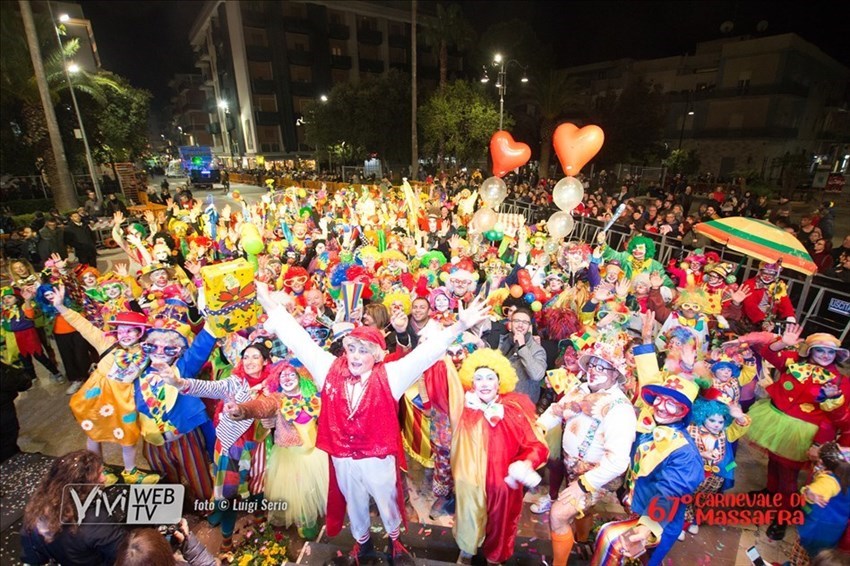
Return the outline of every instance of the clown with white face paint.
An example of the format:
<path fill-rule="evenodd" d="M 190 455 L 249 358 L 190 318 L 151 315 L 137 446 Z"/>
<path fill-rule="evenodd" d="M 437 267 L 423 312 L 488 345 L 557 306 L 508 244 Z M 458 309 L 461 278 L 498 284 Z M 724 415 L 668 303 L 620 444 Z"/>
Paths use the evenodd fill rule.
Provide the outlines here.
<path fill-rule="evenodd" d="M 461 552 L 461 563 L 469 564 L 480 549 L 489 563 L 502 563 L 512 557 L 524 492 L 520 484 L 531 487 L 540 482 L 540 476 L 534 471 L 545 463 L 549 450 L 533 424 L 535 416 L 534 408 L 526 396 L 512 392 L 517 382 L 517 376 L 509 361 L 499 352 L 484 348 L 472 353 L 464 361 L 460 371 L 460 380 L 466 392 L 461 415 L 452 414 L 453 432 L 451 463 L 457 498 L 454 535 Z"/>
<path fill-rule="evenodd" d="M 797 477 L 800 470 L 809 463 L 808 450 L 814 445 L 822 444 L 835 438 L 835 420 L 845 410 L 847 401 L 850 397 L 850 381 L 840 373 L 837 365 L 850 358 L 850 353 L 835 336 L 825 333 L 815 333 L 801 341 L 802 326 L 791 324 L 781 337 L 761 332 L 740 336 L 738 341 L 751 344 L 757 353 L 779 370 L 779 377 L 775 381 L 761 382 L 769 397 L 758 401 L 750 408 L 749 414 L 754 421 L 747 436 L 751 441 L 768 451 L 768 492 L 783 494 L 785 500 L 797 490 Z M 784 535 L 784 525 L 772 524 L 767 531 L 769 537 L 779 541 Z"/>
<path fill-rule="evenodd" d="M 763 329 L 767 331 L 772 331 L 776 322 L 796 323 L 795 310 L 787 291 L 787 286 L 779 277 L 782 266 L 778 263 L 761 262 L 758 274 L 754 277 L 744 282 L 732 297 L 730 304 L 724 305 L 723 316 L 730 321 L 737 321 L 742 334 L 749 330 Z"/>
<path fill-rule="evenodd" d="M 565 466 L 567 486 L 553 502 L 548 496 L 537 502 L 538 510 L 551 505 L 550 526 L 554 553 L 553 566 L 565 566 L 575 541 L 575 533 L 588 533 L 593 516 L 591 508 L 608 494 L 615 492 L 622 484 L 623 476 L 630 462 L 630 452 L 636 427 L 636 418 L 633 406 L 623 389 L 626 379 L 626 365 L 622 342 L 611 339 L 604 341 L 598 340 L 581 352 L 578 363 L 585 385 L 569 390 L 538 419 L 538 425 L 546 431 L 563 425 L 562 454 Z M 589 542 L 581 539 L 579 543 L 584 555 L 589 552 Z"/>
<path fill-rule="evenodd" d="M 694 402 L 692 423 L 688 427 L 688 433 L 693 439 L 703 459 L 705 478 L 696 491 L 697 494 L 712 494 L 721 492 L 724 488 L 729 486 L 734 478 L 734 456 L 732 444 L 745 434 L 751 423 L 750 417 L 744 414 L 739 405 L 724 395 L 722 391 L 713 388 L 706 391 Z M 691 534 L 696 535 L 700 531 L 696 520 L 695 507 L 692 503 L 687 506 L 685 517 L 685 529 Z"/>
<path fill-rule="evenodd" d="M 389 551 L 395 564 L 412 564 L 413 560 L 399 539 L 403 505 L 399 466 L 405 456 L 401 448 L 401 433 L 397 416 L 399 399 L 427 368 L 444 356 L 448 347 L 458 335 L 486 320 L 488 307 L 480 301 L 474 301 L 458 314 L 458 322 L 417 347 L 404 358 L 384 364 L 386 344 L 383 334 L 376 328 L 364 326 L 356 328 L 343 339 L 344 354 L 339 358 L 321 349 L 278 301 L 292 305 L 292 298 L 282 293 L 271 294 L 265 284 L 257 281 L 258 299 L 269 316 L 264 328 L 276 334 L 309 371 L 322 394 L 323 416 L 319 423 L 316 446 L 331 455 L 327 529 L 330 537 L 339 534 L 347 510 L 355 545 L 349 560 L 354 563 L 374 551 L 370 535 L 369 496 L 375 500 L 390 541 Z"/>
<path fill-rule="evenodd" d="M 685 506 L 678 504 L 684 496 L 692 496 L 705 477 L 702 457 L 687 428 L 693 403 L 699 391 L 699 386 L 684 377 L 669 375 L 660 383 L 655 382 L 644 385 L 641 391 L 641 399 L 651 409 L 638 423 L 638 433 L 632 448 L 632 462 L 626 474 L 626 505 L 638 518 L 607 523 L 600 529 L 592 564 L 604 564 L 624 556 L 635 557 L 645 549 L 653 548 L 648 565 L 660 566 L 679 537 L 684 524 Z M 628 537 L 628 548 L 622 545 L 622 537 Z M 654 512 L 658 509 L 664 510 L 663 514 Z"/>
<path fill-rule="evenodd" d="M 286 528 L 295 523 L 300 537 L 313 540 L 318 534 L 318 519 L 324 516 L 327 503 L 328 479 L 328 454 L 315 447 L 318 417 L 321 409 L 320 395 L 314 383 L 303 369 L 299 372 L 287 362 L 281 362 L 279 375 L 280 391 L 267 395 L 262 395 L 246 402 L 225 404 L 224 411 L 234 421 L 249 419 L 268 419 L 268 428 L 275 428 L 274 445 L 271 451 L 266 472 L 264 496 L 270 502 L 278 501 L 287 503 L 286 510 L 269 510 L 269 520 L 273 525 Z"/>
<path fill-rule="evenodd" d="M 71 397 L 70 407 L 75 417 L 87 436 L 87 449 L 101 456 L 103 443 L 114 443 L 121 446 L 124 465 L 121 475 L 125 483 L 156 483 L 159 479 L 158 474 L 146 474 L 135 467 L 136 444 L 141 433 L 134 395 L 134 384 L 146 367 L 146 357 L 140 346 L 141 339 L 151 326 L 146 316 L 135 312 L 121 312 L 107 323 L 108 332 L 101 330 L 79 314 L 64 305 L 65 288 L 59 285 L 50 297 L 54 307 L 97 351 L 100 357 L 95 369 L 80 389 Z M 118 475 L 105 468 L 105 483 L 110 485 L 118 481 Z"/>

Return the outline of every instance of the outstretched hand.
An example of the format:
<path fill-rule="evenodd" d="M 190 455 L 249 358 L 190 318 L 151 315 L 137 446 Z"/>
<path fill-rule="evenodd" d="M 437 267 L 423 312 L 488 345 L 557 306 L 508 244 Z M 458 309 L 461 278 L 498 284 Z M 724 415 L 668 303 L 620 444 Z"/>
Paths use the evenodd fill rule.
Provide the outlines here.
<path fill-rule="evenodd" d="M 458 319 L 463 331 L 469 330 L 487 320 L 489 316 L 491 308 L 483 298 L 477 297 L 465 308 L 461 305 L 459 309 Z"/>

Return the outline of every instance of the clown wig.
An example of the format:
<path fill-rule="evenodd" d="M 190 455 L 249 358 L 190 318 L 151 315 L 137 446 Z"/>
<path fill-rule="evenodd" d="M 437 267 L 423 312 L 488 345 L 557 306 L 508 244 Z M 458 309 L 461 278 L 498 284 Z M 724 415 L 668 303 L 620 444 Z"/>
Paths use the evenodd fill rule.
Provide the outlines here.
<path fill-rule="evenodd" d="M 635 248 L 641 244 L 645 245 L 645 258 L 647 259 L 654 258 L 656 251 L 655 241 L 645 236 L 634 236 L 629 242 L 627 248 L 628 253 L 632 254 Z"/>
<path fill-rule="evenodd" d="M 692 422 L 698 425 L 703 425 L 707 418 L 715 415 L 719 415 L 723 416 L 726 428 L 731 425 L 733 418 L 730 414 L 728 405 L 716 399 L 710 399 L 703 397 L 699 397 L 693 402 L 692 415 Z"/>
<path fill-rule="evenodd" d="M 405 315 L 409 315 L 411 308 L 411 299 L 408 292 L 394 291 L 384 296 L 383 303 L 389 313 L 392 313 L 392 307 L 393 303 L 398 302 L 402 304 Z"/>
<path fill-rule="evenodd" d="M 460 380 L 465 391 L 473 390 L 474 373 L 481 368 L 487 368 L 495 372 L 499 379 L 499 394 L 511 393 L 516 387 L 518 380 L 516 372 L 506 357 L 498 351 L 487 348 L 483 348 L 475 351 L 465 359 L 459 372 Z"/>

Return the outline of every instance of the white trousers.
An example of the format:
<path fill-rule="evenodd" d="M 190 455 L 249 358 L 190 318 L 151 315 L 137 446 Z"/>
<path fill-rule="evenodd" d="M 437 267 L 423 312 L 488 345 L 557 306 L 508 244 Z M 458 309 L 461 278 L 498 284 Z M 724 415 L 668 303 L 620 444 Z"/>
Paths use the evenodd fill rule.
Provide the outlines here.
<path fill-rule="evenodd" d="M 374 457 L 359 459 L 332 457 L 338 486 L 346 501 L 347 511 L 350 522 L 350 527 L 353 538 L 361 544 L 369 538 L 371 525 L 369 496 L 375 501 L 385 529 L 391 538 L 398 538 L 401 518 L 397 497 L 397 467 L 394 455 L 383 458 Z"/>

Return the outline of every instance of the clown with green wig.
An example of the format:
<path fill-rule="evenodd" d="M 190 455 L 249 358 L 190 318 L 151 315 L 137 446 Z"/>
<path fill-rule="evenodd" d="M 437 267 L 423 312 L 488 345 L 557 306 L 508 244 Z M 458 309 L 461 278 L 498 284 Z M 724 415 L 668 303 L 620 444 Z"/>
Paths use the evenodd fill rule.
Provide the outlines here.
<path fill-rule="evenodd" d="M 655 243 L 652 239 L 641 235 L 631 238 L 627 245 L 627 251 L 619 252 L 608 246 L 606 242 L 606 233 L 601 231 L 597 237 L 597 241 L 602 249 L 602 258 L 606 261 L 618 260 L 625 278 L 631 281 L 638 275 L 642 273 L 658 273 L 662 275 L 664 281 L 663 285 L 667 287 L 674 287 L 672 280 L 668 277 L 662 264 L 654 258 L 656 250 Z"/>

